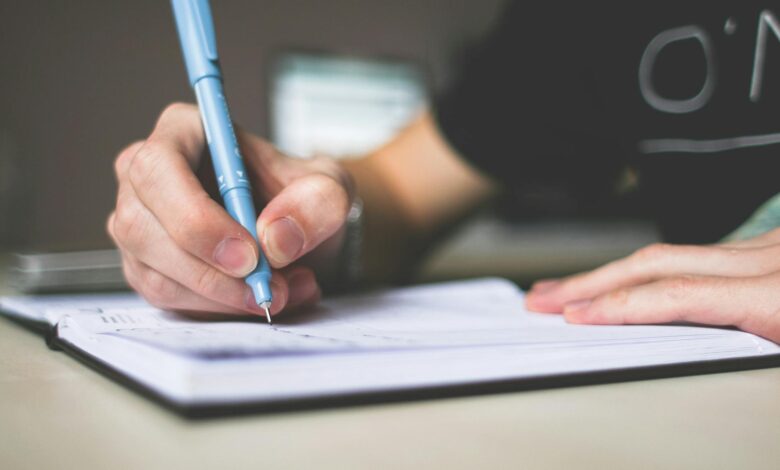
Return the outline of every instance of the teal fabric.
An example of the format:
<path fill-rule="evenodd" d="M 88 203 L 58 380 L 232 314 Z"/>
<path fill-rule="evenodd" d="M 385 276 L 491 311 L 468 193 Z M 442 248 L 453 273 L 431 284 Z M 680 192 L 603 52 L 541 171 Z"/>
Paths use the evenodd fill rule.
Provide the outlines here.
<path fill-rule="evenodd" d="M 757 209 L 746 222 L 733 232 L 723 239 L 725 241 L 732 241 L 749 239 L 760 235 L 780 226 L 780 194 L 777 194 Z"/>

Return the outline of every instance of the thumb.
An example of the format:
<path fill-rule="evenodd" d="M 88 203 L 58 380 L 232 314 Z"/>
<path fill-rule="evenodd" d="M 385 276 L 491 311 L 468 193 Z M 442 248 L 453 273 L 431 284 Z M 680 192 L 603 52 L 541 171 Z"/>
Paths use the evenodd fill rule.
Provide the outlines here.
<path fill-rule="evenodd" d="M 344 224 L 352 202 L 350 193 L 343 184 L 330 176 L 320 173 L 314 173 L 298 178 L 288 185 L 268 203 L 258 219 L 257 226 L 258 237 L 271 265 L 276 268 L 284 267 L 311 251 L 335 234 Z"/>

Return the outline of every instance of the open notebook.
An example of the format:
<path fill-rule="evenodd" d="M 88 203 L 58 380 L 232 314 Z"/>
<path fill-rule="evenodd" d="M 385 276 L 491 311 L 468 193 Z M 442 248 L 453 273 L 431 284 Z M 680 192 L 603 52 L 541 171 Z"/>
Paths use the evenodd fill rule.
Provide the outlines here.
<path fill-rule="evenodd" d="M 587 326 L 566 324 L 560 316 L 527 312 L 523 306 L 523 293 L 514 284 L 500 279 L 480 279 L 383 291 L 326 300 L 312 310 L 280 316 L 273 326 L 257 321 L 204 322 L 187 319 L 149 306 L 132 294 L 2 298 L 0 304 L 7 315 L 54 326 L 54 344 L 121 378 L 180 411 L 191 414 L 232 411 L 242 407 L 269 408 L 336 402 L 355 402 L 537 387 L 780 365 L 780 346 L 756 336 L 736 330 L 690 326 Z"/>

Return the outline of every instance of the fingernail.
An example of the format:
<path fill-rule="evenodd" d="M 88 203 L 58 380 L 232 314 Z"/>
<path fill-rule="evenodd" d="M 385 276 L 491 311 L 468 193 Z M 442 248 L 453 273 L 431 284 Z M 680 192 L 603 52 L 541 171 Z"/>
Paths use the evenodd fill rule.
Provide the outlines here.
<path fill-rule="evenodd" d="M 257 303 L 255 296 L 251 289 L 247 288 L 245 295 L 245 304 L 248 309 L 255 313 L 259 315 L 265 315 L 264 309 L 260 307 Z"/>
<path fill-rule="evenodd" d="M 286 307 L 289 297 L 289 286 L 285 286 L 277 280 L 275 275 L 271 280 L 271 287 L 273 299 L 271 307 L 271 314 L 274 315 Z"/>
<path fill-rule="evenodd" d="M 243 277 L 250 273 L 255 267 L 257 263 L 257 259 L 254 248 L 247 242 L 238 238 L 225 238 L 217 247 L 214 255 L 215 261 L 227 271 L 237 277 Z"/>
<path fill-rule="evenodd" d="M 270 224 L 264 231 L 264 240 L 268 251 L 266 254 L 276 265 L 281 266 L 287 265 L 297 257 L 303 248 L 304 238 L 302 231 L 294 221 L 288 218 L 281 218 Z"/>
<path fill-rule="evenodd" d="M 540 294 L 550 291 L 560 285 L 561 281 L 557 280 L 542 280 L 544 281 L 539 281 L 533 284 L 529 293 Z"/>
<path fill-rule="evenodd" d="M 577 315 L 584 314 L 588 309 L 592 303 L 592 299 L 585 299 L 567 303 L 564 307 L 564 314 L 569 315 Z"/>
<path fill-rule="evenodd" d="M 549 280 L 547 281 L 541 281 L 534 284 L 526 296 L 526 307 L 530 310 L 538 312 L 561 313 L 563 305 L 560 298 L 555 297 L 556 288 L 560 286 L 563 282 L 556 280 Z"/>

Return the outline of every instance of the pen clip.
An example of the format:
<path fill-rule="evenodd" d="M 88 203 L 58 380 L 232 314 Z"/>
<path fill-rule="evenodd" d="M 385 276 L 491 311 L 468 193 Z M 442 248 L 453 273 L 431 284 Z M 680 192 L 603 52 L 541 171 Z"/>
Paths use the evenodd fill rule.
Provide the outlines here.
<path fill-rule="evenodd" d="M 196 25 L 195 29 L 201 45 L 204 54 L 210 61 L 216 61 L 218 58 L 213 20 L 208 0 L 193 0 L 191 5 Z"/>
<path fill-rule="evenodd" d="M 214 25 L 208 0 L 171 0 L 178 33 L 181 44 L 189 80 L 192 86 L 204 77 L 217 77 L 221 79 L 221 74 L 219 66 Z"/>

